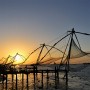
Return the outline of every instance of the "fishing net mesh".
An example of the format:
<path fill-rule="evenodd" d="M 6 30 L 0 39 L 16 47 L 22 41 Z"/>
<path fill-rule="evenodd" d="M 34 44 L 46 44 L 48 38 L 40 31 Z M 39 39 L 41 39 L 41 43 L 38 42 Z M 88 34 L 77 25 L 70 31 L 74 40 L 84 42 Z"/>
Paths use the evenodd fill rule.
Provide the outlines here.
<path fill-rule="evenodd" d="M 73 39 L 72 40 L 72 44 L 71 49 L 70 58 L 79 58 L 84 56 L 88 54 L 90 54 L 83 51 L 78 47 Z"/>
<path fill-rule="evenodd" d="M 70 63 L 81 63 L 79 62 L 83 63 L 85 60 L 85 62 L 89 60 L 90 56 L 90 53 L 85 52 L 78 46 L 74 40 L 73 38 L 72 41 L 70 56 Z M 41 60 L 43 61 L 40 63 L 45 64 L 51 64 L 52 62 L 52 64 L 56 63 L 57 64 L 61 64 L 61 60 L 63 64 L 65 64 L 67 60 L 68 55 L 69 45 L 68 48 L 63 58 L 63 55 L 62 55 L 59 53 L 61 55 L 57 56 L 54 52 L 54 57 L 51 53 L 52 57 L 45 60 Z M 69 44 L 70 46 L 70 41 Z M 63 53 L 64 55 L 64 50 Z M 62 57 L 58 57 L 60 56 Z M 55 55 L 56 55 L 56 56 L 55 57 Z"/>

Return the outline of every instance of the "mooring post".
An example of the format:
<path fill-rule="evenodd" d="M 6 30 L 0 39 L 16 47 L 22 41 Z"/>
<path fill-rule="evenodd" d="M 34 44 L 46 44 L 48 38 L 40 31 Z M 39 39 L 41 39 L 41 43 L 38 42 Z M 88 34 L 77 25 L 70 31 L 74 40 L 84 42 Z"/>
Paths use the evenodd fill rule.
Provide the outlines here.
<path fill-rule="evenodd" d="M 43 69 L 42 71 L 42 89 L 43 87 Z"/>

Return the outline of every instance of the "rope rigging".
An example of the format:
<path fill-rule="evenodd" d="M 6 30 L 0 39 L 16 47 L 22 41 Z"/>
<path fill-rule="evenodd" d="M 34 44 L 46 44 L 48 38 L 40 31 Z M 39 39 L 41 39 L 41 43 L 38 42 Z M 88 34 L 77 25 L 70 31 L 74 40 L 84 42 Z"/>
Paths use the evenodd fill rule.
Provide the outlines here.
<path fill-rule="evenodd" d="M 23 55 L 16 53 L 16 55 L 12 57 L 12 56 L 9 55 L 6 59 L 4 58 L 3 57 L 0 61 L 3 60 L 4 60 L 3 65 L 7 64 L 10 65 L 14 65 L 16 61 L 17 60 L 15 60 L 17 56 L 18 54 L 21 58 L 22 60 L 23 61 L 15 65 L 20 65 L 25 63 L 31 56 L 33 54 L 38 51 L 39 51 L 38 53 L 38 57 L 37 57 L 35 65 L 36 64 L 47 64 L 54 63 L 58 62 L 59 65 L 66 64 L 68 64 L 69 66 L 70 59 L 77 58 L 79 58 L 90 54 L 90 53 L 84 52 L 82 49 L 76 34 L 78 34 L 76 33 L 90 36 L 90 34 L 78 32 L 75 31 L 74 28 L 72 30 L 67 32 L 67 34 L 60 39 L 55 43 L 53 45 L 49 45 L 45 44 L 46 43 L 39 45 L 41 46 L 37 48 L 33 51 L 26 57 L 23 56 Z M 58 48 L 57 49 L 57 44 L 60 44 L 58 43 L 62 44 L 59 42 L 66 40 L 64 39 L 66 38 L 69 37 L 68 39 L 65 47 L 64 50 L 62 50 Z M 56 52 L 59 51 L 60 53 L 58 57 L 56 54 L 56 57 L 53 57 L 52 52 L 54 50 L 56 50 Z M 48 55 L 50 57 L 46 59 L 45 59 Z M 56 37 L 55 41 L 57 39 Z M 45 53 L 44 50 L 46 51 Z M 43 51 L 44 53 L 43 55 Z"/>

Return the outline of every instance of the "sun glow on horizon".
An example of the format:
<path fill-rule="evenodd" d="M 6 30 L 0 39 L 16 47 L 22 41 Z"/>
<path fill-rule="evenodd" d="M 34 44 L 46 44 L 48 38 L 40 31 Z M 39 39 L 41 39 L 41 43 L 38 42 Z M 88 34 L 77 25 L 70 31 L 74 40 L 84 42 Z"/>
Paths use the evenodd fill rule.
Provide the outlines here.
<path fill-rule="evenodd" d="M 15 58 L 15 64 L 18 64 L 23 63 L 24 60 L 18 53 Z"/>

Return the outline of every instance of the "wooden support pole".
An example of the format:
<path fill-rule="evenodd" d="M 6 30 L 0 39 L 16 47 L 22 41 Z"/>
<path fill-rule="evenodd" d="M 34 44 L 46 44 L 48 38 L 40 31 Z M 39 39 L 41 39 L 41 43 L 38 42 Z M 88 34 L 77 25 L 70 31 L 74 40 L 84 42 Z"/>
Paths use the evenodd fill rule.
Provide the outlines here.
<path fill-rule="evenodd" d="M 3 75 L 3 79 L 2 83 L 4 84 L 4 73 Z"/>
<path fill-rule="evenodd" d="M 14 75 L 12 73 L 12 82 L 13 84 Z"/>
<path fill-rule="evenodd" d="M 68 86 L 68 71 L 66 69 L 66 86 Z"/>
<path fill-rule="evenodd" d="M 23 90 L 24 84 L 24 74 L 22 72 L 22 90 Z"/>
<path fill-rule="evenodd" d="M 37 75 L 37 65 L 35 69 L 36 69 L 36 77 Z"/>
<path fill-rule="evenodd" d="M 55 82 L 56 80 L 56 66 L 55 68 Z"/>
<path fill-rule="evenodd" d="M 3 90 L 4 88 L 4 73 L 2 74 L 3 78 L 2 85 L 3 83 Z"/>
<path fill-rule="evenodd" d="M 47 70 L 47 89 L 48 87 L 48 82 L 49 80 L 48 69 Z"/>
<path fill-rule="evenodd" d="M 56 79 L 55 84 L 56 82 L 55 87 L 57 89 L 59 85 L 59 68 L 57 66 L 56 71 Z"/>
<path fill-rule="evenodd" d="M 12 72 L 11 76 L 12 74 L 12 90 L 14 89 L 14 83 L 13 82 L 14 78 L 14 74 Z"/>
<path fill-rule="evenodd" d="M 8 75 L 6 73 L 6 90 L 7 90 L 7 85 Z"/>
<path fill-rule="evenodd" d="M 43 69 L 42 71 L 42 89 L 43 87 Z"/>
<path fill-rule="evenodd" d="M 24 74 L 22 72 L 22 84 L 24 80 Z"/>
<path fill-rule="evenodd" d="M 16 90 L 17 90 L 17 72 L 16 74 Z"/>
<path fill-rule="evenodd" d="M 35 82 L 35 65 L 34 68 L 34 73 L 33 71 L 34 77 L 34 84 Z"/>
<path fill-rule="evenodd" d="M 57 78 L 59 84 L 59 71 L 57 69 Z"/>
<path fill-rule="evenodd" d="M 57 71 L 55 66 L 55 88 L 57 88 L 57 82 L 56 84 L 57 78 Z"/>
<path fill-rule="evenodd" d="M 28 87 L 28 72 L 27 74 L 27 89 Z"/>
<path fill-rule="evenodd" d="M 35 66 L 34 65 L 33 70 L 34 82 L 34 90 L 35 90 L 35 87 L 36 82 L 35 78 L 36 80 L 35 71 Z"/>

